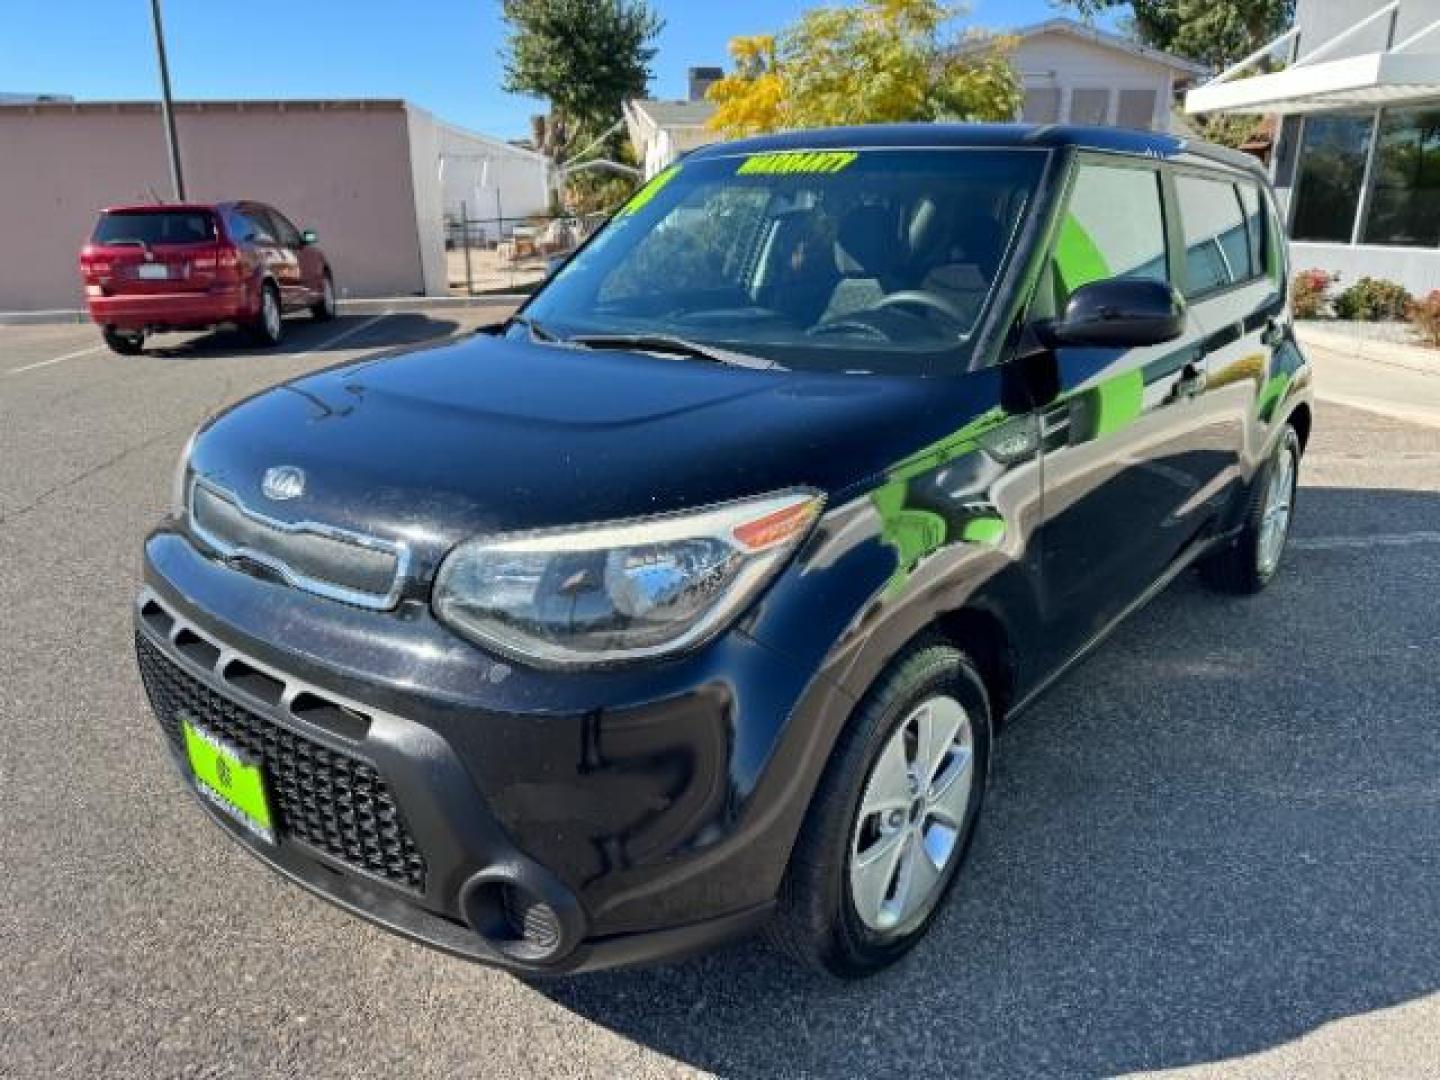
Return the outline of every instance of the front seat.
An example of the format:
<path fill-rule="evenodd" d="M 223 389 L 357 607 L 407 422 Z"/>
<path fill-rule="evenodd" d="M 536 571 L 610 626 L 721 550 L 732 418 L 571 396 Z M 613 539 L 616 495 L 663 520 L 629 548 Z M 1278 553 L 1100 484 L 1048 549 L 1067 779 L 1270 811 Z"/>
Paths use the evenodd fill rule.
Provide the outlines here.
<path fill-rule="evenodd" d="M 835 321 L 853 313 L 873 308 L 894 286 L 894 275 L 900 263 L 900 248 L 896 217 L 886 208 L 875 204 L 852 209 L 840 221 L 834 245 L 835 266 L 842 278 L 835 287 L 821 317 L 821 322 Z"/>
<path fill-rule="evenodd" d="M 965 212 L 957 216 L 943 232 L 943 239 L 938 236 L 940 229 L 929 229 L 924 249 L 929 263 L 921 280 L 921 289 L 948 300 L 955 309 L 971 318 L 977 315 L 994 282 L 1003 253 L 1005 237 L 1000 224 L 990 213 L 981 210 Z"/>

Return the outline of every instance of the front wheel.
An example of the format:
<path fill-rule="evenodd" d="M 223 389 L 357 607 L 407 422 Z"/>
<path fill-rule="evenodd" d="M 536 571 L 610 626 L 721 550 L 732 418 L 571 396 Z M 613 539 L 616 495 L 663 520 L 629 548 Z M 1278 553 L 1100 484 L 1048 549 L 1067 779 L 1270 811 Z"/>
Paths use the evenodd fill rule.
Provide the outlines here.
<path fill-rule="evenodd" d="M 936 641 L 920 645 L 890 664 L 853 714 L 836 747 L 803 826 L 783 884 L 770 940 L 792 958 L 844 978 L 863 977 L 895 963 L 925 935 L 959 871 L 978 820 L 988 773 L 991 738 L 991 710 L 985 685 L 968 657 L 948 643 Z"/>
<path fill-rule="evenodd" d="M 333 320 L 336 316 L 337 306 L 333 279 L 328 269 L 323 276 L 322 288 L 320 297 L 310 308 L 311 316 L 315 321 L 326 322 Z"/>
<path fill-rule="evenodd" d="M 1234 541 L 1201 562 L 1201 572 L 1207 583 L 1218 590 L 1238 594 L 1254 594 L 1265 588 L 1278 571 L 1289 537 L 1298 487 L 1298 473 L 1301 450 L 1298 434 L 1293 425 L 1287 425 L 1270 458 L 1255 477 L 1244 522 Z"/>
<path fill-rule="evenodd" d="M 121 331 L 110 327 L 106 327 L 101 330 L 104 343 L 114 352 L 121 355 L 131 356 L 140 354 L 143 350 L 144 342 L 144 331 Z"/>

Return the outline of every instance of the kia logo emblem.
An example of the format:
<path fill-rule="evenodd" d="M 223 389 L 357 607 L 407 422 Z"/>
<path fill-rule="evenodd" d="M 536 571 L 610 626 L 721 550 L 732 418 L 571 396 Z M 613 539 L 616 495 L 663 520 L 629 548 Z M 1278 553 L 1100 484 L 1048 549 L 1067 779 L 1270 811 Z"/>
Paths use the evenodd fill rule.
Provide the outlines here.
<path fill-rule="evenodd" d="M 277 466 L 268 469 L 263 476 L 261 487 L 262 492 L 269 500 L 282 501 L 292 500 L 301 496 L 305 489 L 305 476 L 302 470 L 293 466 Z"/>

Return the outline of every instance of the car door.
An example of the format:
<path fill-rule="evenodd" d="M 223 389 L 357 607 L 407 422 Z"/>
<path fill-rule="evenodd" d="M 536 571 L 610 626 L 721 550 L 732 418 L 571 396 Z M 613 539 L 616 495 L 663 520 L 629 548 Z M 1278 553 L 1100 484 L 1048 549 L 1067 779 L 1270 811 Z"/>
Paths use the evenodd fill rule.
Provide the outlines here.
<path fill-rule="evenodd" d="M 1202 487 L 1189 460 L 1199 441 L 1194 395 L 1204 384 L 1200 326 L 1187 314 L 1187 329 L 1177 341 L 1135 348 L 1060 346 L 1054 351 L 1059 393 L 1042 415 L 1043 521 L 1041 533 L 1047 654 L 1052 665 L 1061 665 L 1115 620 L 1158 579 L 1205 527 L 1196 499 Z M 1150 278 L 1175 284 L 1175 262 L 1160 167 L 1150 161 L 1082 155 L 1075 169 L 1065 211 L 1032 314 L 1062 313 L 1070 294 L 1082 284 L 1110 278 Z"/>
<path fill-rule="evenodd" d="M 300 303 L 308 305 L 320 297 L 325 266 L 323 256 L 318 248 L 305 242 L 302 232 L 281 212 L 270 206 L 269 211 L 282 243 L 294 255 L 299 275 L 300 293 Z"/>
<path fill-rule="evenodd" d="M 263 224 L 268 246 L 267 265 L 281 290 L 283 307 L 288 311 L 307 306 L 311 298 L 304 279 L 300 258 L 302 243 L 298 230 L 272 208 L 259 204 L 248 204 L 247 215 Z"/>
<path fill-rule="evenodd" d="M 1207 501 L 1216 513 L 1229 506 L 1247 471 L 1246 462 L 1253 461 L 1263 448 L 1251 444 L 1263 439 L 1263 427 L 1253 421 L 1276 391 L 1273 350 L 1284 335 L 1284 278 L 1277 238 L 1267 231 L 1268 205 L 1257 180 L 1225 173 L 1179 170 L 1174 173 L 1174 191 L 1183 246 L 1184 288 L 1194 318 L 1201 329 L 1206 382 L 1196 401 L 1204 422 L 1203 462 Z"/>

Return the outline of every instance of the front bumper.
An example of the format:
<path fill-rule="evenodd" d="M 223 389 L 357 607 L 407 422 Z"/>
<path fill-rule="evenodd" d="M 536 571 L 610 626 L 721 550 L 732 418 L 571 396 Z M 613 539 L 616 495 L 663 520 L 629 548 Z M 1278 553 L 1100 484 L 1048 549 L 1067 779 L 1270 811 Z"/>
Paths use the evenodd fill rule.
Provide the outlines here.
<path fill-rule="evenodd" d="M 277 845 L 264 845 L 205 802 L 213 817 L 250 851 L 296 882 L 387 928 L 461 956 L 531 973 L 578 971 L 671 958 L 753 930 L 767 918 L 811 789 L 796 756 L 806 754 L 803 713 L 831 706 L 829 691 L 806 692 L 810 681 L 775 653 L 734 632 L 693 658 L 661 666 L 572 677 L 513 669 L 454 638 L 419 605 L 388 613 L 360 611 L 250 576 L 205 557 L 178 533 L 161 530 L 146 543 L 146 589 L 137 608 L 137 640 L 146 664 L 166 663 L 228 707 L 238 707 L 268 728 L 367 766 L 383 782 L 424 866 L 418 883 L 386 868 L 405 859 L 387 848 L 367 861 L 368 836 L 329 843 L 325 831 L 286 828 L 283 806 Z M 500 886 L 545 902 L 560 944 L 542 956 Z M 169 710 L 150 674 L 145 680 L 163 724 Z M 172 730 L 167 727 L 178 766 L 189 772 Z"/>

